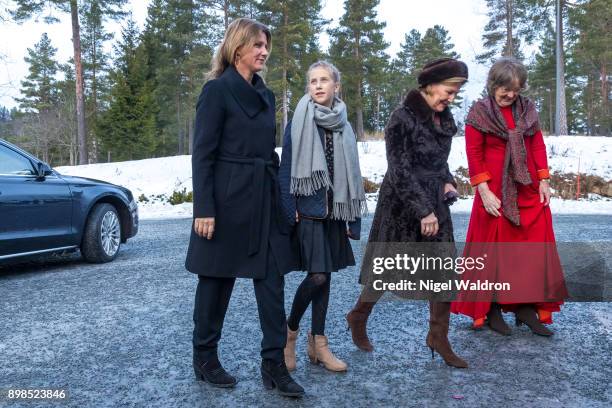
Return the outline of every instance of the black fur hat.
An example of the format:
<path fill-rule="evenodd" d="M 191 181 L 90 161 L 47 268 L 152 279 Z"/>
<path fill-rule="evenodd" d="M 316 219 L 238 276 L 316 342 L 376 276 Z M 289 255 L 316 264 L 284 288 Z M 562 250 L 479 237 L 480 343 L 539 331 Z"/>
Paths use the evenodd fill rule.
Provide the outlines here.
<path fill-rule="evenodd" d="M 451 58 L 441 58 L 427 63 L 419 74 L 417 79 L 420 87 L 435 83 L 439 83 L 451 78 L 459 77 L 467 79 L 468 77 L 468 67 L 464 62 Z"/>

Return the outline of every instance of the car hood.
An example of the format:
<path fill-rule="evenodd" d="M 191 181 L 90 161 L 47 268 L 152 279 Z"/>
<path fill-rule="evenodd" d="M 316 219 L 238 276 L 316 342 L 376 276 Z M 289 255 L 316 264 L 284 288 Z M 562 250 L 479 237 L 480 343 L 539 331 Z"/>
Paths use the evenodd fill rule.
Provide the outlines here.
<path fill-rule="evenodd" d="M 132 194 L 130 190 L 125 187 L 104 181 L 90 178 L 60 174 L 61 178 L 70 183 L 90 185 L 102 185 L 116 188 L 122 191 L 129 196 L 131 200 Z"/>

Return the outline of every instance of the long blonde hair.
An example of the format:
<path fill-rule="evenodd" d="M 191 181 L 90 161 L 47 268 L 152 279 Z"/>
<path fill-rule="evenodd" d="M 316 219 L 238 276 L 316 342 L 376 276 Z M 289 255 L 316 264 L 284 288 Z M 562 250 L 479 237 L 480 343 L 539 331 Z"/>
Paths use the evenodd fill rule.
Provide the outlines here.
<path fill-rule="evenodd" d="M 216 51 L 211 64 L 211 69 L 206 76 L 206 80 L 216 79 L 231 65 L 235 65 L 237 52 L 244 47 L 252 47 L 257 40 L 258 35 L 262 32 L 266 35 L 267 41 L 267 49 L 270 53 L 271 47 L 271 32 L 267 26 L 255 20 L 246 18 L 238 18 L 230 23 L 226 31 L 223 39 Z"/>

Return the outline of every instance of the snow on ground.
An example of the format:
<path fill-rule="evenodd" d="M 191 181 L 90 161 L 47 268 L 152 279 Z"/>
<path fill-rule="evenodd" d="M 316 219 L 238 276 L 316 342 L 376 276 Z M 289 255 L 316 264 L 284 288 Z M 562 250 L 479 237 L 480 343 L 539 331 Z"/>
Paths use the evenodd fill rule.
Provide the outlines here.
<path fill-rule="evenodd" d="M 107 163 L 67 167 L 58 167 L 56 170 L 63 174 L 93 178 L 125 186 L 133 192 L 135 198 L 146 197 L 148 202 L 139 201 L 141 219 L 181 218 L 192 216 L 192 203 L 172 205 L 167 201 L 174 191 L 191 191 L 191 156 L 175 156 L 170 157 L 125 162 Z M 579 165 L 580 172 L 600 176 L 607 180 L 612 179 L 612 137 L 559 136 L 545 137 L 551 171 L 560 171 L 564 173 L 577 172 Z M 385 146 L 382 140 L 359 143 L 360 163 L 363 176 L 377 183 L 381 183 L 387 168 Z M 595 196 L 593 200 L 564 200 L 554 198 L 551 203 L 552 213 L 591 214 L 612 214 L 612 200 Z M 465 142 L 463 137 L 454 138 L 449 160 L 449 167 L 453 173 L 460 167 L 467 168 L 467 160 L 465 152 Z M 453 212 L 470 212 L 472 206 L 473 198 L 461 199 L 451 207 Z M 368 207 L 373 214 L 376 204 L 377 194 L 368 194 Z"/>

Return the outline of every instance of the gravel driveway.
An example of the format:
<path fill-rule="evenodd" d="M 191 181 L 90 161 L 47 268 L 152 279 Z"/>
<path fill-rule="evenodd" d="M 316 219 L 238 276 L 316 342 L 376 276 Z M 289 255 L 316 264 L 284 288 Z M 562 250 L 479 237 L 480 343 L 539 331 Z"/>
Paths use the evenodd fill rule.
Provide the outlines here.
<path fill-rule="evenodd" d="M 0 389 L 5 395 L 8 389 L 64 388 L 69 392 L 66 402 L 34 401 L 17 403 L 0 398 L 0 406 L 149 407 L 331 406 L 335 407 L 424 406 L 472 407 L 477 406 L 564 407 L 609 407 L 612 403 L 612 303 L 568 303 L 557 316 L 552 339 L 533 336 L 527 327 L 513 328 L 513 335 L 505 338 L 488 330 L 472 332 L 468 318 L 452 318 L 451 341 L 456 351 L 471 364 L 468 370 L 449 369 L 437 355 L 434 361 L 425 345 L 428 312 L 425 303 L 387 299 L 376 306 L 369 327 L 376 352 L 363 354 L 353 346 L 343 316 L 350 309 L 361 288 L 356 284 L 358 271 L 355 267 L 333 275 L 327 328 L 332 350 L 350 366 L 347 374 L 333 374 L 307 362 L 305 329 L 298 340 L 298 367 L 294 377 L 306 388 L 307 397 L 297 402 L 264 390 L 259 375 L 259 325 L 252 284 L 249 280 L 238 280 L 231 300 L 219 352 L 226 369 L 240 380 L 234 390 L 217 390 L 195 380 L 191 366 L 191 317 L 197 278 L 183 269 L 191 220 L 142 221 L 139 236 L 124 245 L 118 258 L 110 264 L 97 265 L 85 264 L 76 255 L 48 261 L 0 267 Z M 612 240 L 609 232 L 612 216 L 556 216 L 557 240 Z M 286 309 L 303 275 L 292 272 L 286 281 Z M 465 236 L 467 214 L 454 215 L 458 241 Z M 368 233 L 353 246 L 359 259 Z M 302 326 L 308 328 L 311 321 L 307 312 Z M 371 219 L 363 224 L 368 230 Z"/>

